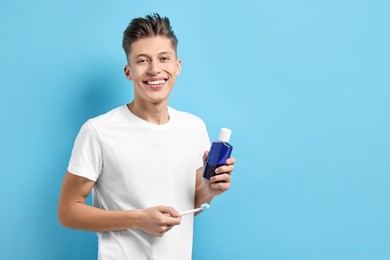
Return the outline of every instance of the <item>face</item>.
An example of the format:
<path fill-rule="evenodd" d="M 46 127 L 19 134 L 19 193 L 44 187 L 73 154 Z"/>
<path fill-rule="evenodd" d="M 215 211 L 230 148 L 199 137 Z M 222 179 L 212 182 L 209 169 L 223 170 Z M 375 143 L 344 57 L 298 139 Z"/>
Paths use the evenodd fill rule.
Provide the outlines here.
<path fill-rule="evenodd" d="M 171 41 L 165 37 L 158 36 L 156 37 L 151 37 L 138 40 L 131 45 L 131 51 L 127 58 L 128 62 L 124 69 L 126 78 L 134 82 L 134 98 L 139 102 L 156 104 L 165 102 L 167 105 L 168 101 L 169 95 L 181 70 L 181 61 L 177 59 L 176 53 L 172 46 Z"/>

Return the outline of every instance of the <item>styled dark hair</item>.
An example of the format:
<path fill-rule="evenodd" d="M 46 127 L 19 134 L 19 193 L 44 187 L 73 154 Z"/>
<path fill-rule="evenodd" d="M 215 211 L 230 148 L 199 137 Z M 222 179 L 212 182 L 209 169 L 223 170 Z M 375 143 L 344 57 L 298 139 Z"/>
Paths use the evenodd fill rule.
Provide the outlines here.
<path fill-rule="evenodd" d="M 156 13 L 144 16 L 145 18 L 140 17 L 132 20 L 124 32 L 122 45 L 127 57 L 131 51 L 131 44 L 136 41 L 140 39 L 151 37 L 160 36 L 167 37 L 171 42 L 176 53 L 177 50 L 178 41 L 167 17 L 162 17 Z"/>

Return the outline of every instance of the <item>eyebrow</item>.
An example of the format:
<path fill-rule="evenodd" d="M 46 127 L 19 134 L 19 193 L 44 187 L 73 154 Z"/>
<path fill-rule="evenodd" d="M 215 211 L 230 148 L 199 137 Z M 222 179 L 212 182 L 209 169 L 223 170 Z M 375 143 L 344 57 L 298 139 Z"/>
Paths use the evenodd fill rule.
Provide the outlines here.
<path fill-rule="evenodd" d="M 174 55 L 174 53 L 166 51 L 162 52 L 157 55 Z"/>
<path fill-rule="evenodd" d="M 134 59 L 136 59 L 142 57 L 149 57 L 149 55 L 145 54 L 140 54 L 134 57 Z"/>
<path fill-rule="evenodd" d="M 165 51 L 158 53 L 158 55 L 176 55 L 173 53 L 168 51 Z M 150 55 L 141 53 L 141 54 L 138 55 L 134 57 L 136 59 L 142 57 L 146 57 L 150 58 Z"/>

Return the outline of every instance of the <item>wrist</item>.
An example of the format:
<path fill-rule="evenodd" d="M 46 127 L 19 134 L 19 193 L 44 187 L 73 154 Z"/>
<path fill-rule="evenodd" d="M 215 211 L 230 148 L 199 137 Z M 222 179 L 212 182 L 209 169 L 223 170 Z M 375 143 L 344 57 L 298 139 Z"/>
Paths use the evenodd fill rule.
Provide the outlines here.
<path fill-rule="evenodd" d="M 206 203 L 211 204 L 211 201 L 214 199 L 215 195 L 207 184 L 203 183 L 197 191 L 196 194 L 196 202 L 195 206 L 199 208 L 201 204 Z"/>
<path fill-rule="evenodd" d="M 137 210 L 132 210 L 126 211 L 127 215 L 126 217 L 128 221 L 128 225 L 127 225 L 129 229 L 141 229 L 143 218 L 144 220 L 144 210 L 142 209 L 135 209 Z"/>

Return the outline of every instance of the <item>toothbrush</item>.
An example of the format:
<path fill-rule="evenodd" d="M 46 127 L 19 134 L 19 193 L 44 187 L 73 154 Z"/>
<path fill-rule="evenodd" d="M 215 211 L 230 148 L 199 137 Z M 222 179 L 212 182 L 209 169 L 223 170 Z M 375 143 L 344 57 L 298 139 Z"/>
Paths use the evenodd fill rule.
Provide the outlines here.
<path fill-rule="evenodd" d="M 180 213 L 180 216 L 183 216 L 188 214 L 197 212 L 202 211 L 209 208 L 210 206 L 209 204 L 205 203 L 204 202 L 201 206 L 201 207 L 195 209 L 189 210 L 184 211 Z"/>

